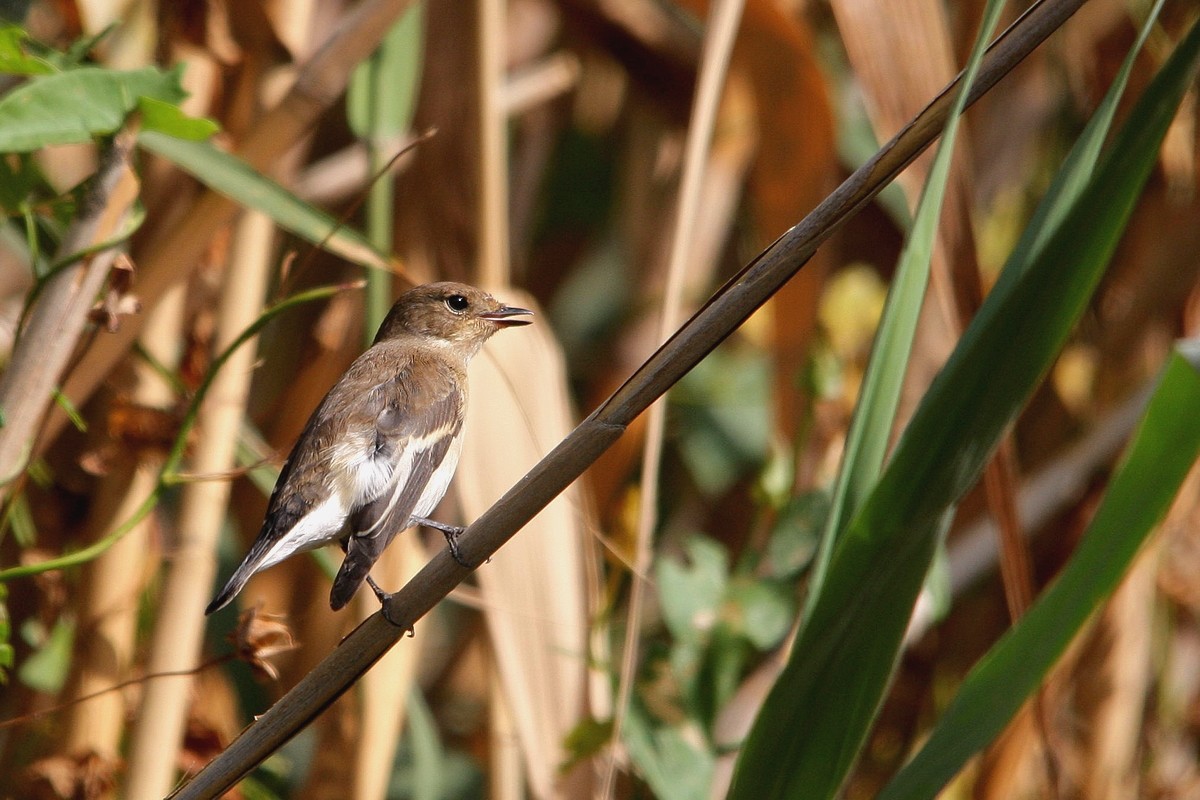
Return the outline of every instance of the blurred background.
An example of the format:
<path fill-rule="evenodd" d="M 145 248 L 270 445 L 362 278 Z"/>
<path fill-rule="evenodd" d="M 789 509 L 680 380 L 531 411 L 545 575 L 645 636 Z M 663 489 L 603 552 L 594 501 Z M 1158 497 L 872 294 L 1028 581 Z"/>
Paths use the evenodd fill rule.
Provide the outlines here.
<path fill-rule="evenodd" d="M 722 283 L 808 212 L 940 90 L 962 65 L 980 22 L 982 0 L 746 0 L 707 131 L 695 131 L 694 99 L 710 8 L 698 0 L 424 0 L 411 4 L 372 57 L 345 54 L 347 81 L 305 70 L 357 6 L 332 0 L 52 0 L 6 3 L 0 15 L 57 52 L 108 31 L 83 49 L 98 67 L 180 66 L 187 114 L 216 121 L 218 148 L 235 150 L 290 193 L 245 210 L 269 185 L 256 173 L 218 195 L 163 152 L 138 151 L 139 227 L 112 273 L 23 469 L 7 471 L 0 568 L 32 567 L 112 536 L 116 542 L 76 564 L 0 583 L 7 623 L 0 735 L 0 796 L 18 798 L 159 797 L 212 758 L 378 607 L 369 592 L 342 614 L 328 611 L 328 575 L 341 554 L 294 558 L 254 578 L 233 606 L 206 620 L 202 609 L 257 533 L 279 465 L 321 397 L 368 341 L 389 300 L 411 284 L 446 278 L 484 285 L 509 304 L 537 308 L 536 325 L 496 336 L 473 366 L 468 448 L 438 520 L 472 521 L 612 392 Z M 368 676 L 229 795 L 244 798 L 723 797 L 733 754 L 779 669 L 798 613 L 873 333 L 929 162 L 923 157 L 833 237 L 783 290 L 669 393 L 664 417 L 640 420 L 580 480 L 425 619 Z M 1137 416 L 1139 399 L 1178 336 L 1198 332 L 1195 93 L 1175 121 L 1112 266 L 1082 324 L 1013 430 L 1008 496 L 1021 510 L 1005 548 L 982 487 L 966 497 L 916 613 L 895 683 L 845 794 L 870 798 L 917 745 L 968 670 L 1069 556 Z M 1056 667 L 1036 703 L 947 790 L 947 797 L 1200 797 L 1200 606 L 1195 476 L 1117 594 Z M 899 417 L 902 426 L 993 280 L 1046 185 L 1124 59 L 1145 11 L 1139 1 L 1093 0 L 968 113 L 958 145 Z M 96 144 L 38 148 L 36 193 L 10 204 L 0 242 L 0 349 L 11 350 L 26 305 L 45 276 L 30 268 L 30 241 L 54 241 L 56 205 L 97 168 Z M 1131 92 L 1146 84 L 1196 11 L 1195 3 L 1169 2 L 1134 68 Z M 414 531 L 397 540 L 373 575 L 396 589 L 443 543 Z M 333 247 L 275 224 L 289 202 L 320 210 L 362 237 Z M 188 433 L 181 428 L 191 395 L 214 369 L 214 357 L 259 319 L 259 336 L 222 365 Z M 679 201 L 689 134 L 709 140 L 690 204 Z M 264 319 L 271 305 L 323 285 L 342 288 Z M 159 471 L 178 440 L 183 464 L 164 481 Z M 280 99 L 316 120 L 290 129 Z M 1029 568 L 1001 580 L 1000 554 Z"/>

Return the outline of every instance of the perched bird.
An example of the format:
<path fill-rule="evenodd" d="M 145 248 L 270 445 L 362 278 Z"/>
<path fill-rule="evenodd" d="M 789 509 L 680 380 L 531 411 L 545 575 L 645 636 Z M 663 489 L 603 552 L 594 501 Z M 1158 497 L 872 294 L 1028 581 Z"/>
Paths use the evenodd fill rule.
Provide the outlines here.
<path fill-rule="evenodd" d="M 269 501 L 264 524 L 245 558 L 205 611 L 209 615 L 227 604 L 253 575 L 295 554 L 340 540 L 347 554 L 333 583 L 330 600 L 333 610 L 343 608 L 366 579 L 382 602 L 387 596 L 369 576 L 370 569 L 393 538 L 412 524 L 425 524 L 443 531 L 457 560 L 456 538 L 462 529 L 426 519 L 446 492 L 459 459 L 467 390 L 467 364 L 489 337 L 502 327 L 528 324 L 529 310 L 506 306 L 476 287 L 445 282 L 419 286 L 402 295 L 385 318 L 371 347 L 358 357 L 317 407 L 285 463 Z"/>

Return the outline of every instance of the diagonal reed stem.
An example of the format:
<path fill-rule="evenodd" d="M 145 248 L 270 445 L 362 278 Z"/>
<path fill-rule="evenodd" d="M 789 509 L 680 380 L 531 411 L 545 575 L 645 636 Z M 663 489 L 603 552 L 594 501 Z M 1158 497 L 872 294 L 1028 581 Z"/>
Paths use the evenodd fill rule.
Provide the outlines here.
<path fill-rule="evenodd" d="M 956 80 L 812 212 L 739 272 L 597 409 L 502 498 L 470 526 L 460 539 L 461 555 L 469 563 L 482 564 L 622 435 L 626 426 L 728 336 L 806 263 L 819 245 L 868 202 L 936 138 L 945 124 Z M 443 549 L 387 603 L 386 613 L 396 626 L 377 613 L 360 625 L 323 661 L 172 797 L 182 800 L 218 797 L 297 733 L 348 688 L 469 573 Z M 992 46 L 967 100 L 973 103 L 1069 18 L 1086 0 L 1042 0 L 1022 16 Z"/>

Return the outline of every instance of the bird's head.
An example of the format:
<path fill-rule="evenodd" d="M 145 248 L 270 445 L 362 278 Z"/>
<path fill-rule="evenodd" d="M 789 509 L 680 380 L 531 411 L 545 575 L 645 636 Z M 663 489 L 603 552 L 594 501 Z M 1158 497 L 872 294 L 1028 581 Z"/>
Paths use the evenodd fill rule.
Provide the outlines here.
<path fill-rule="evenodd" d="M 393 306 L 379 329 L 375 342 L 406 335 L 415 335 L 440 343 L 465 346 L 470 355 L 500 328 L 529 324 L 532 312 L 526 309 L 506 306 L 482 290 L 465 284 L 450 282 L 438 282 L 415 287 L 402 295 Z"/>

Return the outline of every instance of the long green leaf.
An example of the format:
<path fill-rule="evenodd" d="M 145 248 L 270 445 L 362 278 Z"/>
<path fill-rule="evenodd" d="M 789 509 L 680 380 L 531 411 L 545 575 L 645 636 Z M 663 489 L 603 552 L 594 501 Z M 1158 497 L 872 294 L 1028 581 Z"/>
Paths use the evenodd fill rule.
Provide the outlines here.
<path fill-rule="evenodd" d="M 890 679 L 915 598 L 934 552 L 938 532 L 962 495 L 974 484 L 998 440 L 1051 365 L 1100 280 L 1154 161 L 1159 145 L 1194 74 L 1200 47 L 1200 28 L 1193 28 L 1141 98 L 1085 191 L 1028 266 L 1013 280 L 993 290 L 918 408 L 881 479 L 834 550 L 827 579 L 796 642 L 790 660 L 767 699 L 740 756 L 734 779 L 732 797 L 828 797 L 837 790 L 860 748 Z"/>
<path fill-rule="evenodd" d="M 819 594 L 834 548 L 847 523 L 878 480 L 892 430 L 926 289 L 960 117 L 966 102 L 966 91 L 958 92 L 921 194 L 911 230 L 900 256 L 881 319 L 855 411 L 847 435 L 842 464 L 831 496 L 830 511 L 810 582 L 808 611 Z M 970 86 L 1004 5 L 1003 0 L 989 0 L 961 85 Z"/>
<path fill-rule="evenodd" d="M 1028 612 L 972 670 L 919 754 L 890 781 L 879 800 L 933 797 L 977 751 L 999 734 L 1091 615 L 1117 587 L 1144 540 L 1162 518 L 1200 452 L 1200 427 L 1195 422 L 1196 409 L 1200 407 L 1200 373 L 1177 352 L 1167 365 L 1128 452 L 1092 522 L 1062 573 Z"/>
<path fill-rule="evenodd" d="M 363 236 L 343 226 L 326 213 L 301 200 L 276 182 L 258 172 L 237 157 L 221 150 L 209 142 L 179 139 L 154 131 L 142 131 L 138 138 L 138 145 L 171 161 L 214 190 L 245 206 L 265 213 L 281 227 L 355 264 L 386 270 L 395 269 L 389 258 L 374 248 Z"/>

